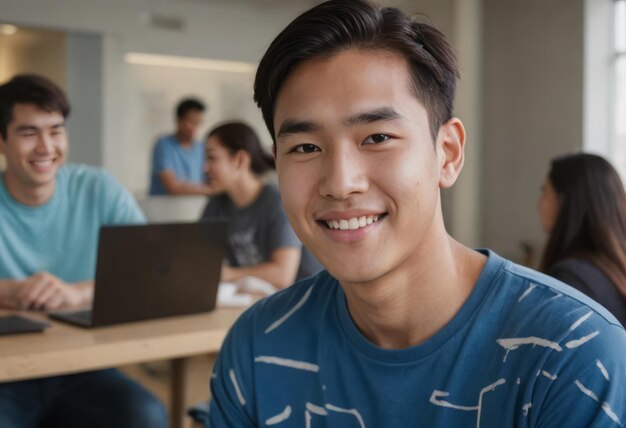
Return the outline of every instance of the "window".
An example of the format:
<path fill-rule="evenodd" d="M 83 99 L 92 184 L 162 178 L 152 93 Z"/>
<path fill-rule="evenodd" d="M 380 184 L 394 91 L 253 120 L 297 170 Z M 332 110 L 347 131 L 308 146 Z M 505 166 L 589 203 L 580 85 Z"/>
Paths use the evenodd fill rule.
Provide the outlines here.
<path fill-rule="evenodd" d="M 610 158 L 615 167 L 619 170 L 625 183 L 626 181 L 626 0 L 615 0 L 614 27 L 615 77 L 615 85 L 614 132 L 613 140 L 611 146 Z"/>

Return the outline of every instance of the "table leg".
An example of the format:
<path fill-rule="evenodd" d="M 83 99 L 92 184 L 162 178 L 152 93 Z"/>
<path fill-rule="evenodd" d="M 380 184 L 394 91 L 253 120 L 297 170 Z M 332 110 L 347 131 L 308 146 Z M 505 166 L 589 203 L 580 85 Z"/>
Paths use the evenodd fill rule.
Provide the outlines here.
<path fill-rule="evenodd" d="M 183 428 L 185 425 L 186 411 L 188 403 L 187 396 L 187 373 L 189 358 L 178 358 L 170 360 L 171 370 L 170 397 L 171 398 L 170 419 L 170 428 Z"/>

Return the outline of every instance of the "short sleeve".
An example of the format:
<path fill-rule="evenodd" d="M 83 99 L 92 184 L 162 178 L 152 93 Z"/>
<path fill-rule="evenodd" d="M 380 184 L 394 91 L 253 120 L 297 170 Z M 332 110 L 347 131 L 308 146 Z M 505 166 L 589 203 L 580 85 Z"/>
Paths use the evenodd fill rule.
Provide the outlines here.
<path fill-rule="evenodd" d="M 174 171 L 175 169 L 172 163 L 173 156 L 172 155 L 171 150 L 165 138 L 161 138 L 156 142 L 153 152 L 153 174 L 158 174 L 166 170 Z"/>
<path fill-rule="evenodd" d="M 137 202 L 130 192 L 123 187 L 113 176 L 103 171 L 102 182 L 103 187 L 102 192 L 103 199 L 102 205 L 106 211 L 105 224 L 141 224 L 146 223 L 146 219 Z"/>

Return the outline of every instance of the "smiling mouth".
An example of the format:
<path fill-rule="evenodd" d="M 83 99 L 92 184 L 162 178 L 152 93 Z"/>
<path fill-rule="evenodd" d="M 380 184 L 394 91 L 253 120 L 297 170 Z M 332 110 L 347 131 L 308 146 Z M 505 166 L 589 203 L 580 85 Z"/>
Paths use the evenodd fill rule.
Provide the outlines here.
<path fill-rule="evenodd" d="M 36 160 L 30 161 L 30 163 L 36 166 L 41 167 L 45 167 L 50 166 L 54 163 L 56 159 L 48 159 L 44 160 Z"/>
<path fill-rule="evenodd" d="M 319 223 L 332 230 L 356 230 L 367 226 L 377 222 L 387 216 L 386 212 L 385 214 L 377 215 L 355 217 L 348 219 L 333 220 L 329 220 L 319 221 Z"/>

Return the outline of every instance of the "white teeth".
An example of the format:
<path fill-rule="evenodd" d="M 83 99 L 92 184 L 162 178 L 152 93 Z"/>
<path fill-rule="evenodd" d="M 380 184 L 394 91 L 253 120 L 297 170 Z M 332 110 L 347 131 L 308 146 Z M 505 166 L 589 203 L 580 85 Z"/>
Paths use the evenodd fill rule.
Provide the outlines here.
<path fill-rule="evenodd" d="M 325 221 L 326 225 L 331 229 L 338 230 L 355 230 L 366 226 L 376 222 L 380 219 L 380 216 L 376 215 L 374 216 L 366 216 L 356 217 L 348 219 L 334 220 L 329 220 Z"/>
<path fill-rule="evenodd" d="M 51 160 L 43 160 L 39 161 L 32 161 L 33 164 L 40 166 L 48 166 L 52 164 L 54 162 Z"/>

